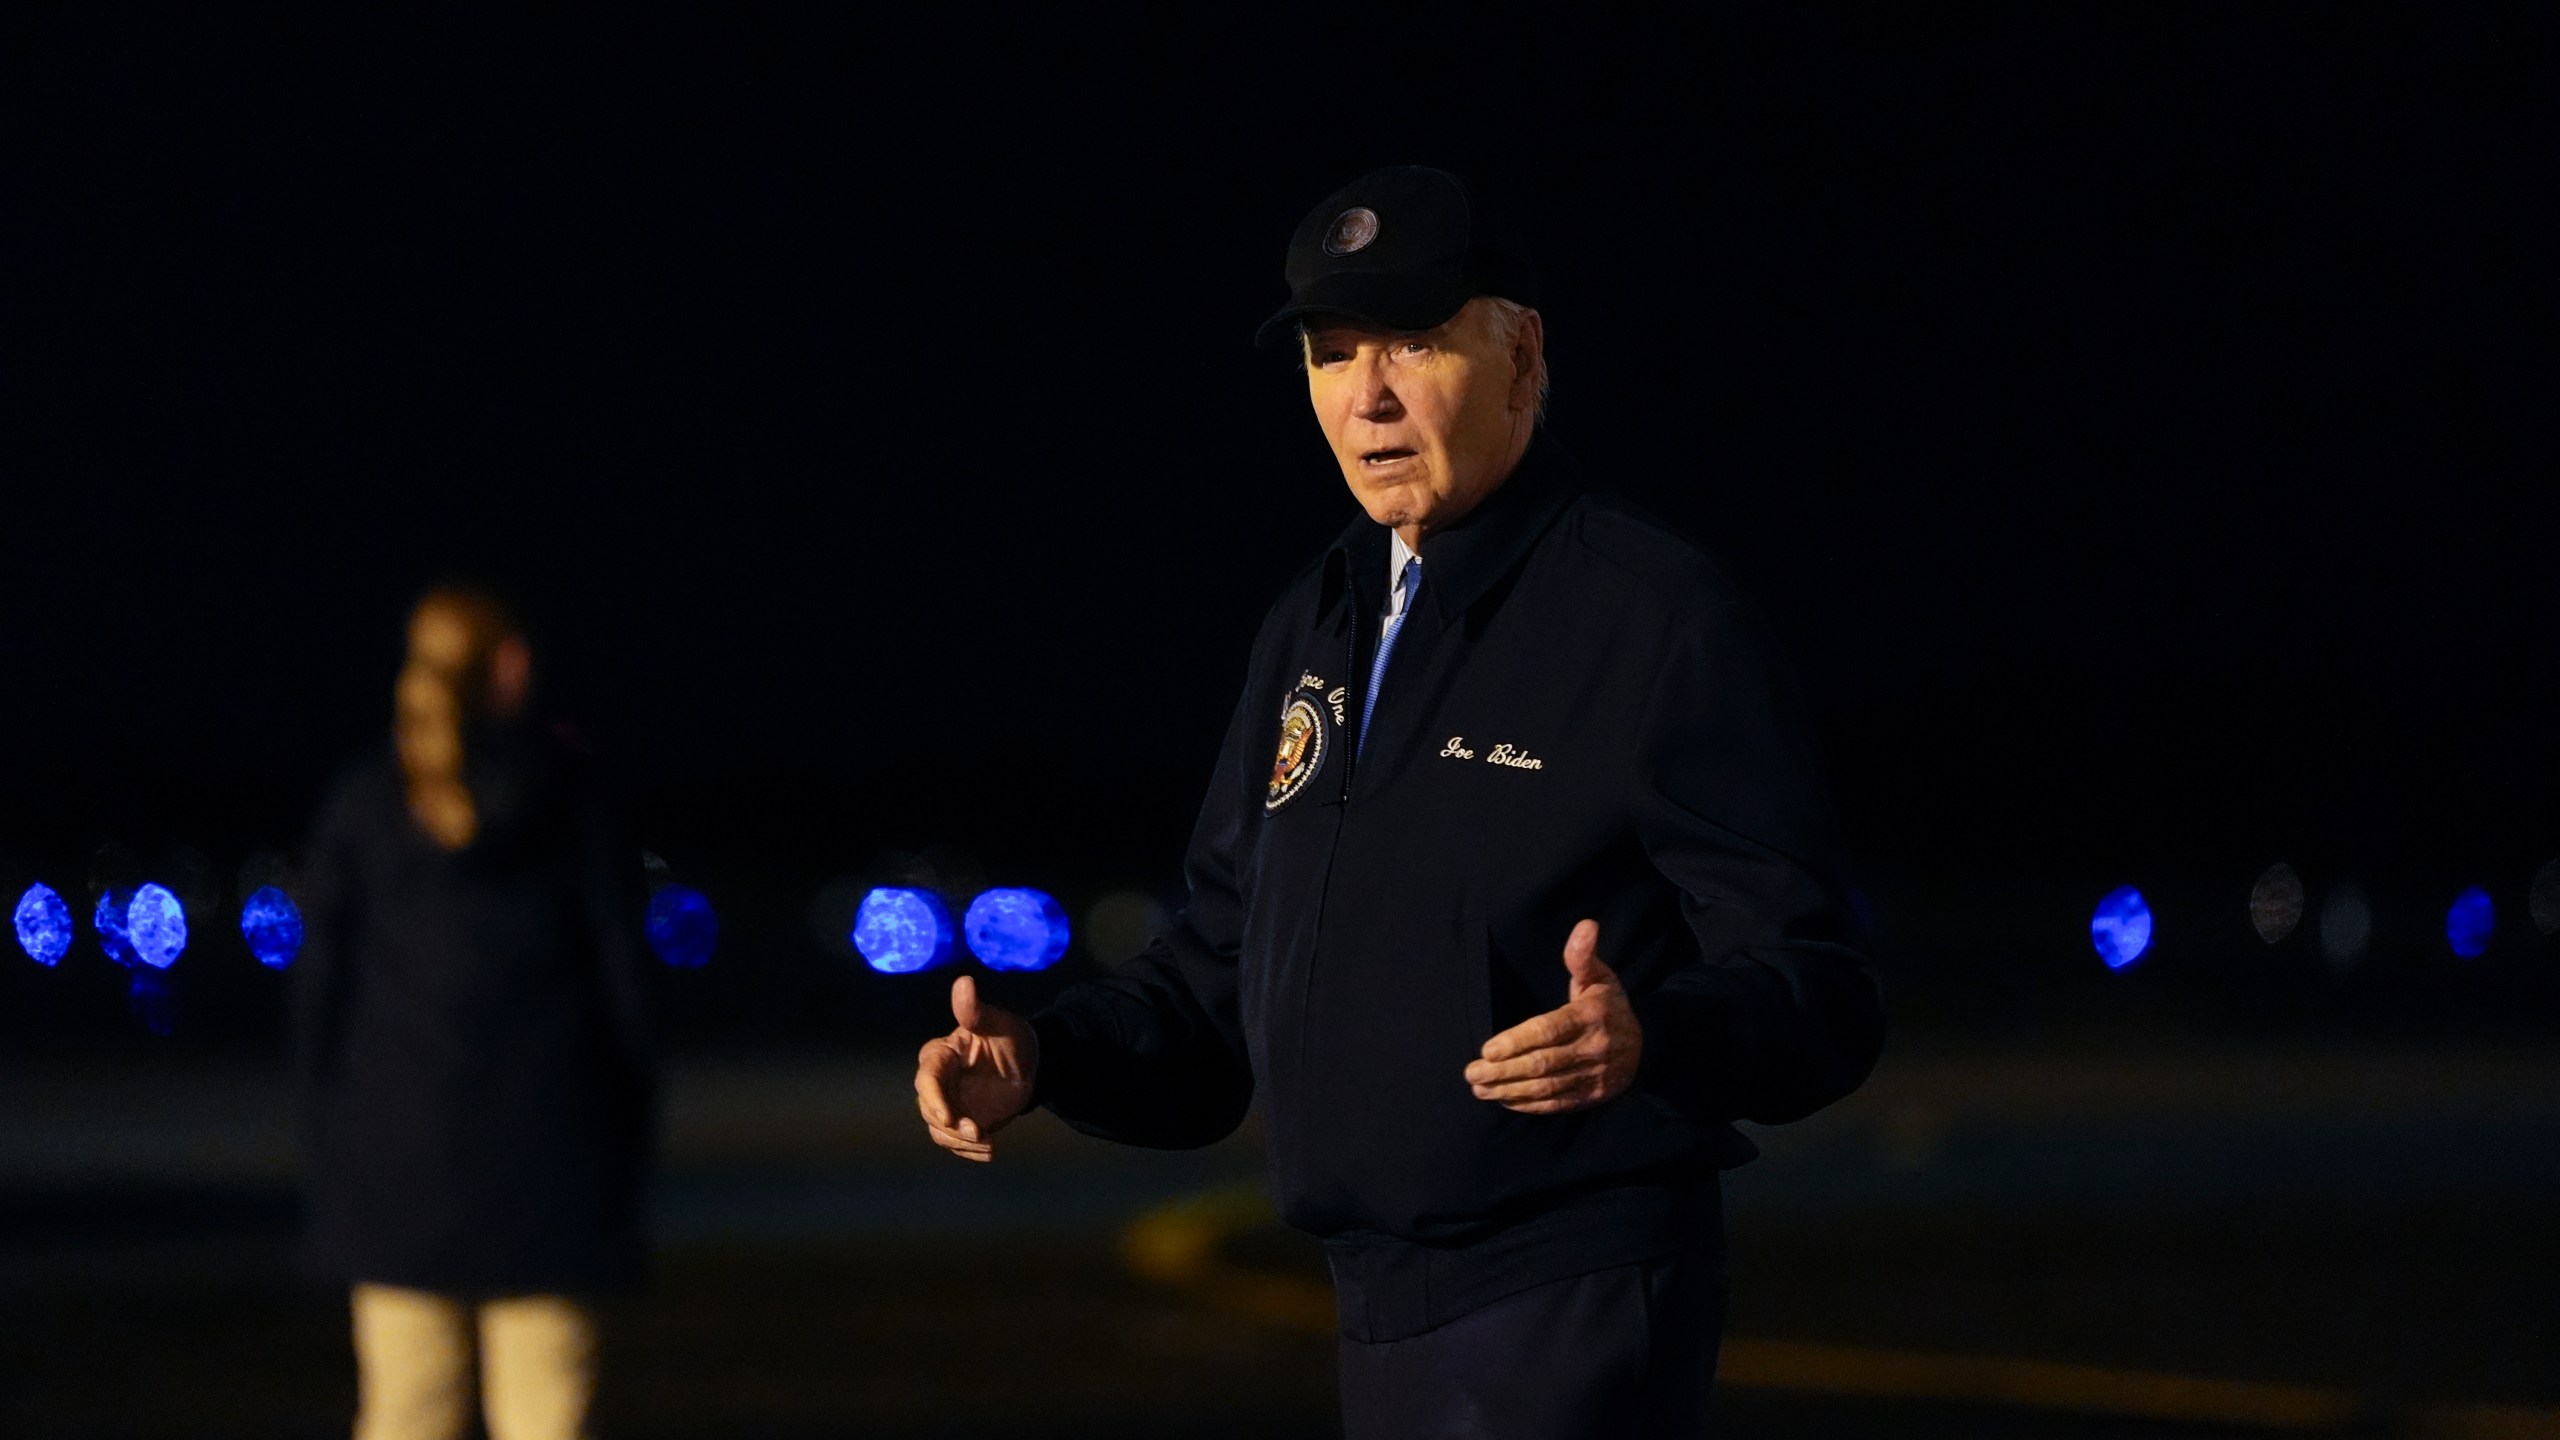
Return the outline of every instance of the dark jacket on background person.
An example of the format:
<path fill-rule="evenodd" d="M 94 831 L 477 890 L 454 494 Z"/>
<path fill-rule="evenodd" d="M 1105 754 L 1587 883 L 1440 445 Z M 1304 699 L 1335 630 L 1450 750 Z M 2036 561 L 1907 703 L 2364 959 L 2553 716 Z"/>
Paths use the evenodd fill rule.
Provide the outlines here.
<path fill-rule="evenodd" d="M 643 1251 L 638 1205 L 652 1122 L 639 923 L 646 900 L 637 850 L 624 847 L 589 765 L 548 738 L 509 730 L 475 737 L 467 780 L 482 818 L 478 838 L 458 852 L 441 849 L 413 822 L 389 747 L 351 768 L 331 790 L 306 853 L 306 947 L 294 966 L 295 1055 L 305 1085 L 309 1207 L 305 1262 L 318 1277 L 476 1296 L 591 1291 L 636 1279 Z"/>
<path fill-rule="evenodd" d="M 1376 1342 L 1418 1333 L 1539 1282 L 1669 1254 L 1716 1228 L 1715 1173 L 1757 1153 L 1730 1122 L 1796 1120 L 1856 1088 L 1879 1053 L 1883 1024 L 1878 976 L 1855 945 L 1817 771 L 1763 631 L 1703 553 L 1582 482 L 1575 464 L 1541 431 L 1514 474 L 1461 523 L 1422 542 L 1423 585 L 1401 629 L 1364 748 L 1354 754 L 1388 578 L 1388 531 L 1363 518 L 1291 584 L 1264 623 L 1189 851 L 1185 915 L 1123 974 L 1074 986 L 1034 1020 L 1041 1047 L 1037 1100 L 1085 1133 L 1144 1146 L 1191 1147 L 1222 1138 L 1263 1098 L 1275 1194 L 1284 1220 L 1327 1241 L 1346 1336 Z M 1631 1091 L 1578 1114 L 1529 1116 L 1474 1098 L 1461 1072 L 1490 1035 L 1566 1001 L 1565 937 L 1584 916 L 1599 920 L 1599 956 L 1619 974 L 1644 1029 L 1643 1065 Z"/>

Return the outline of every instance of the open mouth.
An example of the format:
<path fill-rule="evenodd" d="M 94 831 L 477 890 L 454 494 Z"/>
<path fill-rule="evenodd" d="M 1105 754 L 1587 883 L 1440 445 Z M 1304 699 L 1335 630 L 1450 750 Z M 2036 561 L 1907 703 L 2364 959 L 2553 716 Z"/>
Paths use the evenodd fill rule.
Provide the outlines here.
<path fill-rule="evenodd" d="M 1363 464 L 1370 466 L 1383 466 L 1414 457 L 1416 451 L 1405 447 L 1395 447 L 1364 452 L 1360 457 Z"/>

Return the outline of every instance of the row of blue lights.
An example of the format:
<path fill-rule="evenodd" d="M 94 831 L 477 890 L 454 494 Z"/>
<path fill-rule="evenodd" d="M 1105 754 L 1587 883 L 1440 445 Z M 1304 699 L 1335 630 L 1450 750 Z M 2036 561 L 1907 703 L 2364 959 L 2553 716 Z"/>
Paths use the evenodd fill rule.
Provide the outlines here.
<path fill-rule="evenodd" d="M 189 943 L 185 908 L 174 892 L 153 882 L 128 890 L 112 889 L 102 893 L 91 918 L 104 954 L 118 964 L 164 970 L 174 965 Z M 718 939 L 718 921 L 706 897 L 686 887 L 669 883 L 654 893 L 644 919 L 644 934 L 653 951 L 671 968 L 699 968 L 707 963 Z M 250 952 L 267 968 L 289 968 L 303 947 L 306 929 L 298 906 L 282 888 L 268 885 L 252 893 L 242 905 L 238 926 Z M 38 881 L 22 893 L 12 916 L 20 949 L 37 964 L 53 968 L 68 954 L 76 935 L 72 909 L 53 888 Z"/>
<path fill-rule="evenodd" d="M 959 928 L 969 952 L 993 970 L 1043 971 L 1063 956 L 1071 940 L 1071 926 L 1060 904 L 1048 894 L 1031 888 L 1001 887 L 982 891 L 967 907 Z M 871 969 L 888 974 L 916 973 L 937 967 L 953 957 L 954 926 L 948 909 L 940 897 L 928 889 L 892 886 L 868 890 L 858 906 L 850 939 Z"/>
<path fill-rule="evenodd" d="M 190 942 L 185 906 L 174 892 L 154 882 L 129 889 L 111 889 L 101 894 L 90 919 L 106 956 L 121 966 L 167 970 L 176 963 Z M 23 892 L 13 911 L 14 932 L 21 950 L 40 966 L 55 967 L 68 953 L 75 937 L 74 914 L 58 892 L 39 881 Z M 272 969 L 288 966 L 301 947 L 303 932 L 299 912 L 283 891 L 270 885 L 254 893 L 243 906 L 240 928 L 253 954 Z"/>
<path fill-rule="evenodd" d="M 2151 908 L 2139 889 L 2125 885 L 2102 896 L 2092 914 L 2090 929 L 2092 945 L 2109 970 L 2120 970 L 2135 963 L 2151 948 L 2155 923 Z M 2444 917 L 2443 930 L 2448 947 L 2458 958 L 2475 959 L 2485 954 L 2496 931 L 2496 906 L 2484 887 L 2467 887 L 2454 898 Z M 2280 874 L 2294 886 L 2295 914 L 2273 929 L 2262 923 L 2259 934 L 2271 945 L 2290 934 L 2299 917 L 2299 883 L 2288 866 L 2269 871 L 2269 879 Z M 2361 915 L 2361 894 L 2350 889 L 2344 893 Z M 2354 948 L 2361 950 L 2361 936 Z"/>
<path fill-rule="evenodd" d="M 1073 929 L 1056 899 L 1038 890 L 1005 886 L 981 892 L 967 907 L 958 930 L 970 953 L 992 969 L 1024 972 L 1046 970 L 1065 954 Z M 947 905 L 930 889 L 890 886 L 871 889 L 861 899 L 849 939 L 871 968 L 887 975 L 933 970 L 953 958 L 955 933 Z M 91 919 L 105 953 L 118 964 L 166 970 L 177 962 L 189 940 L 184 906 L 172 891 L 155 883 L 103 892 Z M 706 895 L 672 882 L 656 889 L 644 917 L 644 937 L 662 963 L 677 969 L 702 969 L 717 946 L 720 922 Z M 2125 969 L 2147 954 L 2154 938 L 2154 912 L 2140 890 L 2126 885 L 2104 895 L 2091 915 L 2090 934 L 2096 952 L 2109 969 Z M 300 911 L 283 889 L 267 885 L 243 902 L 239 924 L 245 943 L 260 963 L 276 970 L 290 966 L 304 942 Z M 22 894 L 12 916 L 21 951 L 41 966 L 55 966 L 68 954 L 75 936 L 74 914 L 58 892 L 39 881 Z M 2459 892 L 2444 916 L 2444 935 L 2453 954 L 2468 959 L 2484 955 L 2496 931 L 2496 906 L 2486 889 L 2474 886 Z M 2293 928 L 2289 920 L 2279 933 L 2265 934 L 2271 944 Z"/>
<path fill-rule="evenodd" d="M 1072 927 L 1057 900 L 1038 890 L 1009 887 L 984 890 L 968 906 L 958 930 L 970 953 L 994 970 L 1043 971 L 1063 956 L 1071 941 Z M 849 938 L 870 968 L 889 975 L 928 971 L 948 961 L 954 953 L 954 927 L 946 904 L 930 889 L 880 886 L 864 894 Z M 156 883 L 102 893 L 91 919 L 102 949 L 116 964 L 165 970 L 174 965 L 189 943 L 185 909 L 175 893 Z M 707 965 L 719 941 L 719 920 L 708 897 L 689 887 L 668 882 L 654 890 L 642 922 L 644 939 L 661 962 L 674 969 L 698 969 Z M 255 892 L 242 905 L 239 927 L 247 946 L 261 963 L 276 970 L 290 966 L 304 944 L 303 918 L 288 893 L 270 885 Z M 41 966 L 54 967 L 70 952 L 75 936 L 74 913 L 58 892 L 41 882 L 28 887 L 14 909 L 14 928 L 21 951 Z"/>
<path fill-rule="evenodd" d="M 847 938 L 869 967 L 883 974 L 915 974 L 947 963 L 955 952 L 955 929 L 947 904 L 933 891 L 919 887 L 883 886 L 864 893 Z M 1068 948 L 1073 930 L 1060 904 L 1047 893 L 1027 888 L 1005 887 L 983 891 L 968 905 L 956 934 L 971 953 L 993 970 L 1040 971 L 1056 963 Z M 654 891 L 644 922 L 644 937 L 662 962 L 675 969 L 696 969 L 706 965 L 718 941 L 719 923 L 708 897 L 688 887 L 670 882 Z"/>
<path fill-rule="evenodd" d="M 867 965 L 884 974 L 914 974 L 946 964 L 954 954 L 955 928 L 945 902 L 931 889 L 887 885 L 867 891 L 860 902 L 849 939 Z M 966 909 L 958 930 L 970 953 L 994 970 L 1030 972 L 1047 969 L 1064 955 L 1073 930 L 1057 900 L 1038 890 L 1004 886 L 981 892 Z M 187 948 L 189 934 L 184 906 L 173 892 L 156 882 L 102 893 L 91 918 L 103 951 L 118 964 L 167 971 Z M 671 882 L 654 891 L 644 919 L 644 937 L 661 962 L 676 969 L 702 969 L 717 946 L 720 922 L 703 893 Z M 2139 889 L 2127 885 L 2102 896 L 2090 918 L 2091 943 L 2107 968 L 2121 970 L 2140 960 L 2151 948 L 2155 923 L 2151 907 Z M 283 889 L 267 885 L 243 902 L 239 924 L 245 943 L 261 964 L 278 970 L 289 966 L 302 948 L 305 930 L 299 910 Z M 19 947 L 34 962 L 51 968 L 68 954 L 75 936 L 74 913 L 58 892 L 39 881 L 23 892 L 12 915 Z M 2454 955 L 2468 960 L 2485 954 L 2497 929 L 2496 903 L 2485 889 L 2474 885 L 2458 893 L 2444 916 L 2444 936 Z M 2300 885 L 2287 866 L 2268 872 L 2292 885 L 2297 917 Z M 2262 923 L 2261 935 L 2273 944 L 2290 932 L 2296 920 L 2288 919 L 2272 934 Z"/>

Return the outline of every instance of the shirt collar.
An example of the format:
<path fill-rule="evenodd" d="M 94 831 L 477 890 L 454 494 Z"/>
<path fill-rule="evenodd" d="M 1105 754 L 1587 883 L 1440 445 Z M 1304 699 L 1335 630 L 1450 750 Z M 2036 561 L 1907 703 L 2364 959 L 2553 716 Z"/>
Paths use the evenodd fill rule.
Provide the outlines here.
<path fill-rule="evenodd" d="M 1420 550 L 1426 573 L 1417 604 L 1442 629 L 1466 613 L 1517 564 L 1582 486 L 1577 465 L 1541 426 L 1513 472 L 1461 522 L 1426 538 Z M 1400 538 L 1363 515 L 1352 521 L 1328 555 L 1316 618 L 1322 623 L 1348 592 L 1362 615 L 1383 615 L 1390 551 Z"/>
<path fill-rule="evenodd" d="M 1391 609 L 1396 606 L 1398 588 L 1407 562 L 1417 557 L 1416 553 L 1407 546 L 1400 534 L 1391 529 L 1388 534 L 1389 546 L 1386 586 L 1386 604 Z"/>

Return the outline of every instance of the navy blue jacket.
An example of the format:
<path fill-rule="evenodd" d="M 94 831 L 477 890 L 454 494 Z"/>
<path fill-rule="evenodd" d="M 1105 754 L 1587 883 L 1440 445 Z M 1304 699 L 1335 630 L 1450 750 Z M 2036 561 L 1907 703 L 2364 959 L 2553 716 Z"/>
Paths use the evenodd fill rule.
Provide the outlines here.
<path fill-rule="evenodd" d="M 1713 1223 L 1713 1174 L 1756 1153 L 1730 1122 L 1796 1120 L 1856 1088 L 1878 1055 L 1884 1022 L 1877 974 L 1855 944 L 1817 770 L 1765 634 L 1706 555 L 1582 480 L 1574 463 L 1542 432 L 1512 476 L 1462 523 L 1424 540 L 1424 586 L 1400 633 L 1363 751 L 1353 754 L 1386 586 L 1388 531 L 1363 519 L 1294 580 L 1264 622 L 1188 855 L 1186 913 L 1125 973 L 1075 986 L 1039 1016 L 1038 1100 L 1085 1133 L 1158 1148 L 1204 1145 L 1232 1131 L 1258 1093 L 1264 1103 L 1275 1193 L 1283 1219 L 1328 1241 L 1347 1334 L 1374 1340 L 1420 1332 L 1531 1283 L 1670 1252 Z M 1564 1116 L 1526 1116 L 1474 1098 L 1461 1072 L 1490 1035 L 1565 1002 L 1564 938 L 1581 917 L 1599 920 L 1599 955 L 1620 974 L 1645 1030 L 1645 1059 L 1634 1089 L 1604 1105 Z"/>
<path fill-rule="evenodd" d="M 333 1283 L 369 1281 L 475 1296 L 596 1290 L 635 1279 L 642 1263 L 640 1189 L 652 1135 L 651 1071 L 645 1043 L 645 965 L 638 930 L 646 901 L 638 850 L 620 841 L 611 810 L 585 763 L 543 736 L 500 734 L 475 744 L 471 784 L 483 821 L 479 838 L 458 853 L 441 850 L 412 821 L 389 746 L 347 771 L 327 798 L 305 856 L 306 946 L 294 965 L 295 1044 L 305 1089 L 308 1209 L 305 1265 Z"/>

